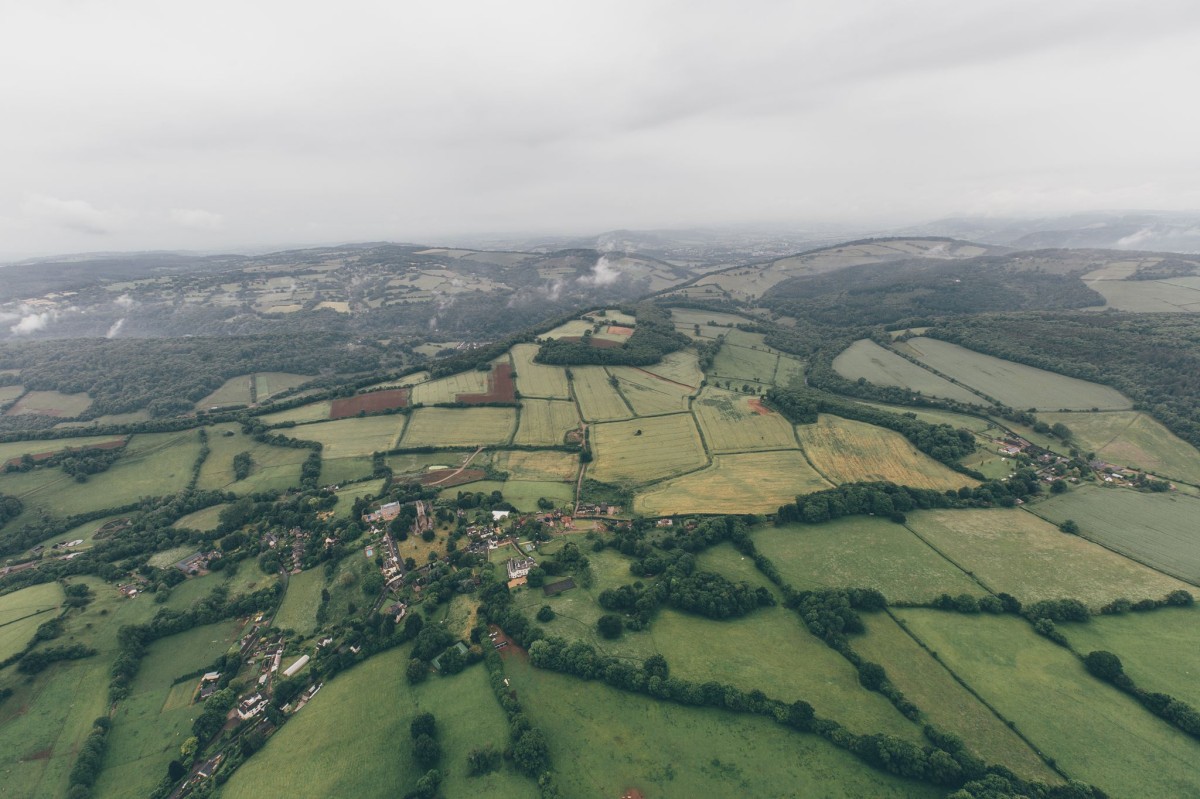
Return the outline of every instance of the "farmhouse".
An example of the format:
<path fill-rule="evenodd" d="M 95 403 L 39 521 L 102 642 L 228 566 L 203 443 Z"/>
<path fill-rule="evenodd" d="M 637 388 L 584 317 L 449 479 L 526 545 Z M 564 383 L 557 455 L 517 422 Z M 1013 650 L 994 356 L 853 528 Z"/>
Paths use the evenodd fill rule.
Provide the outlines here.
<path fill-rule="evenodd" d="M 535 559 L 531 558 L 513 558 L 508 560 L 507 565 L 507 572 L 510 580 L 528 576 L 530 570 L 537 565 Z"/>

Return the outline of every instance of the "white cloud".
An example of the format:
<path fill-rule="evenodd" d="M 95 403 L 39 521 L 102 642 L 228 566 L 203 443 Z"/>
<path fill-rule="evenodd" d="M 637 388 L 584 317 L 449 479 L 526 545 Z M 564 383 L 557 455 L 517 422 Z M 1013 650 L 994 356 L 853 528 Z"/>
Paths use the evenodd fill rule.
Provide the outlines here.
<path fill-rule="evenodd" d="M 578 282 L 582 284 L 597 287 L 610 285 L 619 280 L 622 274 L 615 260 L 604 254 L 595 264 L 590 274 L 580 278 Z"/>
<path fill-rule="evenodd" d="M 188 229 L 206 231 L 214 231 L 221 230 L 224 226 L 224 217 L 220 214 L 200 209 L 172 209 L 170 213 L 171 219 L 178 225 Z"/>
<path fill-rule="evenodd" d="M 118 296 L 114 301 L 114 304 L 124 308 L 130 308 L 137 302 L 127 293 Z"/>
<path fill-rule="evenodd" d="M 45 195 L 35 194 L 27 197 L 22 204 L 22 211 L 31 218 L 54 226 L 92 235 L 105 235 L 113 232 L 120 227 L 126 215 L 119 211 L 111 210 L 102 210 L 83 200 L 67 200 Z"/>
<path fill-rule="evenodd" d="M 15 324 L 8 329 L 15 335 L 27 335 L 45 329 L 54 317 L 53 312 L 47 311 L 48 312 L 31 313 L 24 316 Z"/>
<path fill-rule="evenodd" d="M 111 325 L 106 334 L 106 338 L 111 339 L 116 337 L 126 322 L 126 318 L 121 318 L 112 325 Z"/>

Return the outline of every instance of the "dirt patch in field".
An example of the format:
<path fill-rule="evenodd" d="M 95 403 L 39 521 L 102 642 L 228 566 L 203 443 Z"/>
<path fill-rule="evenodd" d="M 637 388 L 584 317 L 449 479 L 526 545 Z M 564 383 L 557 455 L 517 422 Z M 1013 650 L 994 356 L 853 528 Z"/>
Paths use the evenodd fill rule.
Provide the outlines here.
<path fill-rule="evenodd" d="M 372 413 L 406 407 L 409 399 L 409 391 L 406 387 L 372 392 L 351 397 L 337 399 L 332 402 L 329 415 L 329 419 L 341 419 L 356 416 L 361 412 Z"/>
<path fill-rule="evenodd" d="M 507 636 L 501 628 L 495 625 L 489 625 L 489 633 L 496 633 L 495 637 L 492 640 L 494 645 L 498 650 L 502 658 L 504 658 L 515 655 L 522 660 L 528 660 L 528 652 Z"/>
<path fill-rule="evenodd" d="M 456 401 L 467 404 L 482 404 L 496 402 L 516 402 L 515 386 L 511 364 L 503 363 L 495 366 L 488 377 L 489 392 L 481 394 L 460 394 L 456 395 Z"/>
<path fill-rule="evenodd" d="M 441 488 L 447 488 L 485 479 L 486 473 L 483 469 L 444 469 L 427 472 L 419 476 L 417 482 L 423 486 L 435 486 Z"/>
<path fill-rule="evenodd" d="M 26 762 L 50 759 L 53 753 L 53 747 L 47 747 L 30 754 L 22 760 Z"/>
<path fill-rule="evenodd" d="M 645 799 L 643 792 L 636 788 L 628 788 L 621 794 L 621 799 Z"/>
<path fill-rule="evenodd" d="M 127 438 L 120 438 L 112 441 L 103 442 L 82 447 L 68 447 L 64 449 L 49 452 L 33 453 L 31 456 L 33 461 L 37 462 L 46 460 L 56 455 L 74 452 L 82 452 L 90 450 L 107 450 L 123 448 L 127 442 Z M 5 465 L 20 465 L 23 457 L 13 458 L 7 461 Z"/>
<path fill-rule="evenodd" d="M 606 332 L 614 335 L 629 336 L 633 334 L 634 329 L 626 326 L 610 325 L 606 327 Z"/>
<path fill-rule="evenodd" d="M 751 398 L 748 403 L 751 410 L 757 415 L 769 415 L 773 413 L 771 409 L 765 406 L 760 398 Z"/>

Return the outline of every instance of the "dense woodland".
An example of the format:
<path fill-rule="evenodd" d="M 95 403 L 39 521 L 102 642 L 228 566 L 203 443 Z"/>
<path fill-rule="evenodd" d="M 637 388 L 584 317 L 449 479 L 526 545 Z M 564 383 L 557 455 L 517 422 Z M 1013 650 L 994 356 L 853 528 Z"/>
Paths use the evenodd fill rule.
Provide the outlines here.
<path fill-rule="evenodd" d="M 669 311 L 648 302 L 637 306 L 636 315 L 637 323 L 634 332 L 624 344 L 616 347 L 597 347 L 592 344 L 589 336 L 585 335 L 581 341 L 555 339 L 544 342 L 536 355 L 536 360 L 541 363 L 557 365 L 582 365 L 586 364 L 644 366 L 656 363 L 665 355 L 689 345 L 691 340 L 686 336 L 675 331 Z"/>

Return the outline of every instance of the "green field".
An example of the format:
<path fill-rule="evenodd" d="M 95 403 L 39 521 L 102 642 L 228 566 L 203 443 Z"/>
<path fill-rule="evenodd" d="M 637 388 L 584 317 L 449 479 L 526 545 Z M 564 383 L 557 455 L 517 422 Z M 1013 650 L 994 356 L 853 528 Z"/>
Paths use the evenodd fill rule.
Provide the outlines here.
<path fill-rule="evenodd" d="M 930 723 L 958 735 L 966 741 L 970 749 L 989 763 L 1004 765 L 1024 778 L 1057 784 L 1063 781 L 1015 732 L 957 681 L 948 670 L 910 636 L 886 613 L 861 614 L 868 634 L 854 638 L 853 647 L 863 657 L 884 667 L 891 681 L 919 708 Z"/>
<path fill-rule="evenodd" d="M 573 390 L 584 419 L 590 422 L 617 420 L 630 418 L 633 414 L 621 396 L 611 384 L 608 373 L 603 367 L 593 366 L 583 366 L 571 368 Z"/>
<path fill-rule="evenodd" d="M 321 602 L 321 592 L 325 585 L 324 572 L 320 569 L 310 569 L 289 577 L 284 598 L 274 618 L 273 626 L 283 629 L 293 629 L 301 635 L 307 635 L 314 631 L 316 624 L 316 614 Z"/>
<path fill-rule="evenodd" d="M 1069 519 L 1075 520 L 1085 536 L 1169 574 L 1173 574 L 1194 584 L 1200 584 L 1200 538 L 1196 530 L 1196 520 L 1200 518 L 1200 500 L 1182 495 L 1145 494 L 1129 490 L 1086 486 L 1038 503 L 1031 509 L 1057 524 Z"/>
<path fill-rule="evenodd" d="M 928 408 L 912 407 L 882 403 L 855 401 L 860 404 L 886 411 L 899 415 L 909 414 L 923 421 L 933 424 L 947 424 L 957 429 L 966 429 L 975 433 L 990 431 L 998 435 L 1001 431 L 999 427 L 988 419 L 961 413 Z"/>
<path fill-rule="evenodd" d="M 630 367 L 609 367 L 609 373 L 618 378 L 620 391 L 638 415 L 649 415 L 688 410 L 688 398 L 695 390 L 638 369 Z"/>
<path fill-rule="evenodd" d="M 849 380 L 864 379 L 877 385 L 907 388 L 921 394 L 945 398 L 967 403 L 983 403 L 982 399 L 966 389 L 956 385 L 911 362 L 867 339 L 862 339 L 855 342 L 833 360 L 833 368 L 840 375 Z"/>
<path fill-rule="evenodd" d="M 710 450 L 716 453 L 726 453 L 781 449 L 793 449 L 798 447 L 792 425 L 786 419 L 745 395 L 707 386 L 693 405 L 693 410 Z"/>
<path fill-rule="evenodd" d="M 0 597 L 0 661 L 20 651 L 30 642 L 39 625 L 54 618 L 64 595 L 61 587 L 56 583 L 47 583 L 29 587 Z"/>
<path fill-rule="evenodd" d="M 1105 410 L 1130 408 L 1130 401 L 1112 388 L 982 354 L 941 340 L 919 337 L 898 346 L 907 350 L 924 363 L 972 388 L 1013 407 L 1022 408 L 1032 407 L 1046 410 L 1099 408 Z"/>
<path fill-rule="evenodd" d="M 196 545 L 185 544 L 180 546 L 157 552 L 148 558 L 148 564 L 157 568 L 165 568 L 195 553 L 197 549 Z"/>
<path fill-rule="evenodd" d="M 1200 310 L 1200 286 L 1195 277 L 1184 277 L 1165 280 L 1086 280 L 1087 285 L 1105 297 L 1107 307 L 1139 313 L 1168 313 L 1195 312 Z"/>
<path fill-rule="evenodd" d="M 93 795 L 100 799 L 149 794 L 162 778 L 170 761 L 179 757 L 179 747 L 191 734 L 191 725 L 198 712 L 194 706 L 171 707 L 166 700 L 172 695 L 174 679 L 213 661 L 236 642 L 241 626 L 239 622 L 234 621 L 195 628 L 151 644 L 135 679 L 130 696 L 121 702 L 109 735 L 103 770 Z M 187 682 L 194 688 L 198 680 L 194 678 Z"/>
<path fill-rule="evenodd" d="M 1143 469 L 1164 477 L 1173 478 L 1194 484 L 1200 484 L 1200 451 L 1174 435 L 1149 415 L 1140 411 L 1113 411 L 1096 413 L 1043 413 L 1038 415 L 1039 420 L 1048 424 L 1063 423 L 1069 427 L 1078 446 L 1083 450 L 1095 453 L 1096 458 L 1122 466 Z"/>
<path fill-rule="evenodd" d="M 643 483 L 703 467 L 708 462 L 692 414 L 676 414 L 594 425 L 590 430 L 590 439 L 596 460 L 588 468 L 589 476 L 603 482 L 620 482 Z"/>
<path fill-rule="evenodd" d="M 107 522 L 119 519 L 127 518 L 127 514 L 118 514 L 111 516 L 105 517 L 81 524 L 65 532 L 48 537 L 38 544 L 49 547 L 56 543 L 81 539 L 83 543 L 79 547 L 91 546 L 100 530 Z M 109 531 L 106 536 L 113 532 Z"/>
<path fill-rule="evenodd" d="M 396 475 L 416 475 L 432 469 L 456 468 L 462 465 L 465 459 L 472 454 L 468 452 L 434 452 L 430 453 L 408 453 L 396 455 L 390 455 L 385 459 L 387 464 Z"/>
<path fill-rule="evenodd" d="M 123 436 L 103 435 L 57 439 L 6 442 L 0 443 L 0 468 L 10 460 L 18 458 L 25 454 L 37 454 L 58 452 L 68 448 L 84 448 L 97 445 L 104 444 L 123 439 Z"/>
<path fill-rule="evenodd" d="M 456 402 L 458 394 L 479 394 L 488 392 L 488 376 L 491 372 L 472 370 L 416 385 L 412 388 L 410 399 L 413 404 L 420 403 L 427 405 Z"/>
<path fill-rule="evenodd" d="M 516 386 L 522 397 L 567 399 L 570 395 L 569 386 L 563 367 L 535 363 L 533 359 L 540 347 L 535 343 L 521 343 L 513 346 L 510 351 L 514 365 Z"/>
<path fill-rule="evenodd" d="M 1164 608 L 1151 613 L 1129 613 L 1121 615 L 1095 617 L 1086 623 L 1062 624 L 1061 628 L 1074 648 L 1082 654 L 1097 650 L 1113 651 L 1121 660 L 1125 671 L 1141 689 L 1169 694 L 1196 707 L 1200 707 L 1200 648 L 1197 644 L 1197 633 L 1200 629 L 1200 609 L 1190 608 Z"/>
<path fill-rule="evenodd" d="M 92 405 L 92 399 L 85 393 L 66 394 L 55 391 L 29 391 L 7 410 L 7 415 L 39 414 L 64 418 L 73 418 L 87 410 Z"/>
<path fill-rule="evenodd" d="M 521 659 L 510 657 L 505 660 L 505 670 L 531 719 L 547 736 L 562 795 L 569 797 L 618 797 L 632 787 L 651 797 L 679 798 L 731 796 L 796 797 L 940 797 L 944 792 L 879 772 L 815 736 L 793 733 L 765 719 L 710 709 L 687 708 L 619 691 L 597 682 L 585 683 L 572 677 L 534 669 Z"/>
<path fill-rule="evenodd" d="M 564 443 L 566 432 L 580 428 L 580 420 L 573 402 L 522 398 L 521 403 L 519 425 L 513 443 L 520 445 L 559 445 Z"/>
<path fill-rule="evenodd" d="M 882 427 L 821 413 L 816 423 L 796 426 L 796 430 L 805 451 L 816 470 L 834 484 L 885 481 L 907 486 L 940 490 L 953 489 L 976 484 L 973 480 L 951 469 L 921 452 L 901 434 Z"/>
<path fill-rule="evenodd" d="M 813 470 L 800 450 L 715 455 L 711 467 L 656 484 L 638 493 L 634 507 L 637 512 L 649 515 L 668 515 L 678 513 L 774 513 L 781 504 L 794 501 L 796 496 L 833 487 Z"/>
<path fill-rule="evenodd" d="M 528 480 L 573 481 L 579 471 L 579 456 L 575 453 L 555 450 L 537 451 L 522 451 L 503 451 L 495 453 L 493 464 L 496 469 L 510 473 L 510 479 Z"/>
<path fill-rule="evenodd" d="M 704 376 L 699 366 L 697 355 L 691 348 L 666 354 L 658 363 L 643 367 L 644 370 L 667 380 L 682 384 L 694 390 L 699 387 Z"/>
<path fill-rule="evenodd" d="M 504 407 L 481 407 L 465 409 L 435 408 L 422 408 L 413 412 L 402 441 L 404 447 L 433 446 L 437 447 L 474 446 L 508 443 L 513 434 L 517 419 L 515 409 Z"/>
<path fill-rule="evenodd" d="M 769 385 L 773 382 L 778 362 L 778 355 L 764 345 L 757 348 L 734 345 L 727 340 L 717 354 L 709 371 L 711 382 L 715 385 L 726 386 L 736 388 L 746 383 Z"/>
<path fill-rule="evenodd" d="M 511 479 L 506 481 L 480 481 L 444 489 L 439 494 L 440 498 L 454 499 L 460 491 L 489 493 L 493 491 L 501 491 L 505 500 L 522 512 L 533 512 L 538 510 L 537 499 L 544 497 L 554 501 L 557 507 L 573 506 L 574 498 L 574 485 L 564 482 L 524 480 Z"/>
<path fill-rule="evenodd" d="M 378 496 L 383 489 L 384 483 L 383 479 L 377 479 L 353 484 L 339 489 L 336 493 L 338 501 L 334 508 L 334 517 L 339 518 L 349 518 L 353 510 L 354 501 L 361 496 Z"/>
<path fill-rule="evenodd" d="M 1034 633 L 1025 620 L 1009 616 L 972 616 L 928 610 L 902 610 L 895 613 L 942 661 L 1074 778 L 1091 783 L 1114 796 L 1147 797 L 1179 797 L 1200 795 L 1200 772 L 1195 767 L 1200 745 L 1147 712 L 1135 700 L 1089 675 L 1073 654 Z"/>
<path fill-rule="evenodd" d="M 261 402 L 288 389 L 299 386 L 314 379 L 310 376 L 289 373 L 271 372 L 261 372 L 231 378 L 216 390 L 195 404 L 198 409 L 208 409 L 228 405 L 248 405 L 255 402 Z"/>
<path fill-rule="evenodd" d="M 320 485 L 337 485 L 371 476 L 374 470 L 374 459 L 366 455 L 352 458 L 323 459 L 320 477 Z"/>
<path fill-rule="evenodd" d="M 995 509 L 991 510 L 950 510 L 918 511 L 909 515 L 908 525 L 962 568 L 973 573 L 993 591 L 1010 593 L 1024 603 L 1045 599 L 1076 598 L 1095 608 L 1121 596 L 1133 599 L 1160 598 L 1173 590 L 1188 587 L 1178 581 L 1094 544 L 1080 537 L 1062 533 L 1053 525 L 1021 509 Z"/>
<path fill-rule="evenodd" d="M 352 418 L 304 425 L 291 430 L 280 431 L 285 435 L 297 439 L 320 442 L 323 446 L 322 459 L 329 459 L 368 456 L 377 451 L 385 451 L 396 447 L 398 438 L 405 420 L 403 415 L 383 415 L 374 417 Z"/>
<path fill-rule="evenodd" d="M 778 386 L 785 388 L 794 387 L 803 387 L 806 367 L 805 363 L 797 359 L 780 354 L 775 375 L 773 382 Z"/>
<path fill-rule="evenodd" d="M 410 721 L 419 712 L 433 712 L 444 757 L 439 765 L 444 777 L 440 793 L 446 796 L 528 797 L 536 794 L 536 786 L 504 765 L 500 771 L 474 779 L 466 776 L 466 755 L 471 749 L 490 745 L 502 751 L 508 743 L 507 721 L 490 688 L 485 668 L 477 665 L 452 678 L 432 678 L 419 686 L 411 687 L 403 677 L 409 649 L 403 648 L 386 652 L 335 678 L 228 781 L 221 794 L 226 799 L 267 796 L 391 798 L 411 790 L 422 773 L 411 755 Z"/>
<path fill-rule="evenodd" d="M 241 494 L 285 489 L 299 485 L 301 465 L 310 452 L 305 449 L 272 446 L 255 441 L 253 437 L 242 433 L 240 424 L 228 423 L 207 428 L 210 453 L 202 466 L 197 487 L 201 489 L 231 491 Z M 238 481 L 234 473 L 233 460 L 240 452 L 249 452 L 253 463 L 249 476 L 245 480 Z"/>
<path fill-rule="evenodd" d="M 173 526 L 198 530 L 205 532 L 215 530 L 218 525 L 221 512 L 229 505 L 225 504 L 218 504 L 192 513 L 182 517 L 175 522 Z"/>
<path fill-rule="evenodd" d="M 959 569 L 928 546 L 904 526 L 880 518 L 855 516 L 815 525 L 789 525 L 781 527 L 764 527 L 755 532 L 754 539 L 759 550 L 771 559 L 786 581 L 797 589 L 868 587 L 881 591 L 890 601 L 928 602 L 942 593 L 984 595 L 983 589 Z"/>
<path fill-rule="evenodd" d="M 297 423 L 321 421 L 329 419 L 331 402 L 327 400 L 298 406 L 294 408 L 258 416 L 257 419 L 268 425 L 280 424 L 286 422 L 293 422 Z"/>
<path fill-rule="evenodd" d="M 695 327 L 699 326 L 699 338 L 711 338 L 728 333 L 729 329 L 739 324 L 749 323 L 751 320 L 741 316 L 721 312 L 687 308 L 671 308 L 672 320 L 677 330 L 697 338 Z M 710 320 L 713 324 L 709 325 Z"/>

